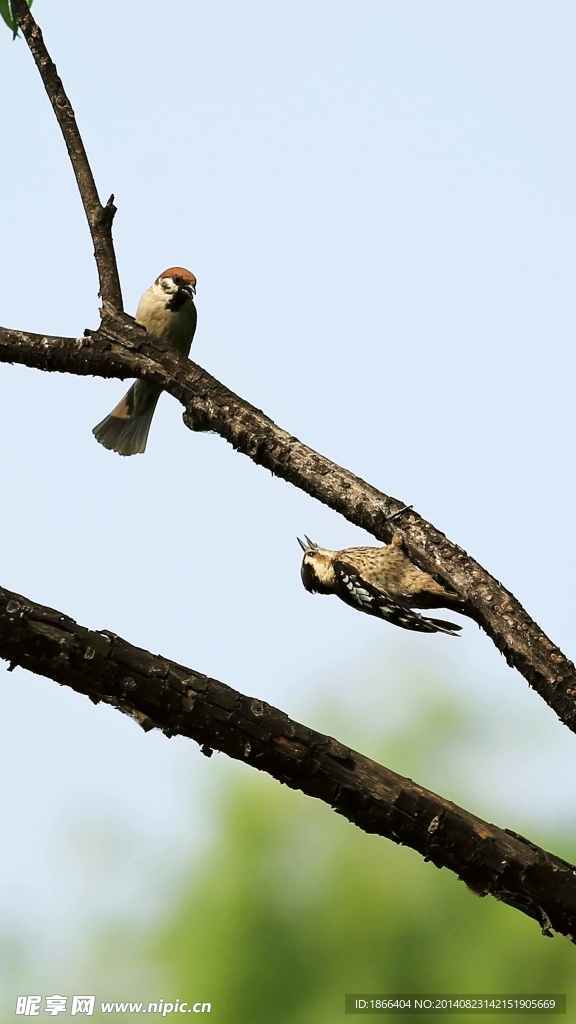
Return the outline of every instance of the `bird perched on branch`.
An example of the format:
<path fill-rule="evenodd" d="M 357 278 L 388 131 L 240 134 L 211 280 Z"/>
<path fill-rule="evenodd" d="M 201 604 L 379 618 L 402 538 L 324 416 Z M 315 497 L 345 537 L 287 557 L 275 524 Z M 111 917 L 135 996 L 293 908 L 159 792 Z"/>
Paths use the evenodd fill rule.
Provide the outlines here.
<path fill-rule="evenodd" d="M 141 297 L 136 313 L 136 322 L 145 327 L 148 332 L 166 341 L 173 350 L 188 357 L 196 328 L 197 316 L 194 300 L 196 281 L 195 275 L 183 267 L 171 267 L 161 273 Z M 105 447 L 122 455 L 131 455 L 144 452 L 153 415 L 162 389 L 149 381 L 138 380 L 131 387 L 115 408 L 93 429 L 94 437 Z"/>
<path fill-rule="evenodd" d="M 465 614 L 465 606 L 457 594 L 444 586 L 414 564 L 404 551 L 400 534 L 396 533 L 391 543 L 383 547 L 357 547 L 334 551 L 321 548 L 307 537 L 305 542 L 297 538 L 304 552 L 300 576 L 305 588 L 311 593 L 334 594 L 351 607 L 409 630 L 431 633 L 440 632 L 456 635 L 462 627 L 452 622 L 419 615 L 413 608 L 433 608 L 446 607 Z"/>

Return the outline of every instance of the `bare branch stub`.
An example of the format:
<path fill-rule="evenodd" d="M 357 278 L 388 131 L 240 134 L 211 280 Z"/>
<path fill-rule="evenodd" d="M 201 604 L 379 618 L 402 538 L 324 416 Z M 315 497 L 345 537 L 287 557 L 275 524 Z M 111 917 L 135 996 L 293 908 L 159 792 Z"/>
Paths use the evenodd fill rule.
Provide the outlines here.
<path fill-rule="evenodd" d="M 335 740 L 290 719 L 286 714 L 258 699 L 241 694 L 225 684 L 191 669 L 132 645 L 111 632 L 87 630 L 65 614 L 0 588 L 0 658 L 73 688 L 95 702 L 104 701 L 139 719 L 147 730 L 154 725 L 170 736 L 178 734 L 195 740 L 207 756 L 215 749 L 265 772 L 289 786 L 321 800 L 362 829 L 411 847 L 439 867 L 448 867 L 480 895 L 489 894 L 535 919 L 547 935 L 552 929 L 576 941 L 576 867 L 516 834 L 488 823 L 442 797 L 401 776 Z"/>
<path fill-rule="evenodd" d="M 112 195 L 105 206 L 101 204 L 93 175 L 70 101 L 67 96 L 55 66 L 44 43 L 41 31 L 24 0 L 12 0 L 13 13 L 30 49 L 64 138 L 72 165 L 94 245 L 94 254 L 98 270 L 101 298 L 119 310 L 123 309 L 122 294 L 112 237 L 112 225 L 115 209 Z"/>

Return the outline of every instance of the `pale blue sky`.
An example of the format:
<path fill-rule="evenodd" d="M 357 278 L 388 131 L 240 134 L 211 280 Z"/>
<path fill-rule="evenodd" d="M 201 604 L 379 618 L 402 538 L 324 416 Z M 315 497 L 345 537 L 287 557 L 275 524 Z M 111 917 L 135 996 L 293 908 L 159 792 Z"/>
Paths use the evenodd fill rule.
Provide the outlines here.
<path fill-rule="evenodd" d="M 284 7 L 254 0 L 173 1 L 164 13 L 150 0 L 69 4 L 38 0 L 34 8 L 75 108 L 103 199 L 116 194 L 115 238 L 127 309 L 165 265 L 187 265 L 197 274 L 199 325 L 192 355 L 216 376 L 308 443 L 427 516 L 503 581 L 569 655 L 574 653 L 574 242 L 576 222 L 574 117 L 576 12 L 572 3 L 500 2 L 294 2 Z M 367 749 L 365 738 L 419 714 L 424 698 L 410 689 L 410 674 L 432 672 L 434 694 L 473 706 L 479 726 L 454 767 L 421 781 L 458 800 L 461 778 L 476 795 L 472 810 L 540 840 L 540 827 L 573 818 L 575 739 L 471 622 L 460 640 L 405 633 L 302 590 L 296 536 L 305 532 L 329 547 L 367 541 L 366 534 L 243 458 L 216 436 L 193 435 L 183 428 L 177 403 L 162 399 L 145 456 L 126 461 L 96 445 L 90 430 L 117 400 L 123 384 L 1 366 L 2 584 L 99 628 L 107 628 L 276 704 L 320 730 L 339 724 L 339 738 Z M 0 668 L 4 842 L 0 857 L 0 916 L 49 945 L 76 924 L 78 900 L 87 920 L 118 900 L 143 907 L 150 896 L 143 880 L 151 865 L 159 877 L 203 841 L 211 789 L 244 770 L 220 757 L 207 762 L 193 745 L 144 734 L 121 716 L 44 680 Z M 25 44 L 0 33 L 4 158 L 0 165 L 2 324 L 74 336 L 97 323 L 97 282 L 89 238 L 63 143 Z M 112 830 L 121 840 L 102 855 L 106 870 L 95 877 L 89 854 L 91 830 Z M 414 751 L 390 766 L 410 775 Z"/>

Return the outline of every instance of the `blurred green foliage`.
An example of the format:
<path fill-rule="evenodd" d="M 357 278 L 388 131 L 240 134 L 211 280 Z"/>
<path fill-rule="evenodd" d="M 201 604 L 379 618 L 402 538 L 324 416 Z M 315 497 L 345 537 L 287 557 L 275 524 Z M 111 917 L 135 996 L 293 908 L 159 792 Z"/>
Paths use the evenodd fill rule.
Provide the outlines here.
<path fill-rule="evenodd" d="M 165 979 L 164 987 L 172 997 L 212 1000 L 218 1020 L 247 1024 L 331 1024 L 342 1017 L 345 992 L 566 992 L 576 1006 L 575 948 L 566 940 L 542 938 L 536 923 L 490 898 L 480 899 L 449 873 L 424 863 L 418 855 L 380 838 L 366 835 L 322 805 L 261 779 L 246 777 L 220 800 L 218 835 L 200 864 L 181 880 L 179 893 L 165 920 L 158 925 L 151 947 L 151 960 Z"/>
<path fill-rule="evenodd" d="M 344 1018 L 344 993 L 565 993 L 568 997 L 568 1021 L 576 1001 L 575 949 L 565 937 L 543 938 L 536 922 L 489 897 L 481 899 L 449 873 L 424 862 L 420 856 L 379 837 L 366 835 L 322 804 L 282 786 L 266 776 L 216 755 L 194 784 L 194 809 L 188 849 L 176 878 L 153 868 L 140 886 L 153 896 L 154 909 L 141 912 L 136 898 L 114 919 L 88 934 L 76 962 L 67 964 L 59 981 L 56 956 L 48 966 L 50 991 L 95 992 L 103 999 L 212 1002 L 212 1020 L 233 1024 L 331 1024 Z M 426 688 L 411 680 L 412 709 L 409 718 L 384 732 L 372 719 L 357 726 L 335 722 L 334 708 L 315 717 L 337 735 L 356 734 L 355 744 L 390 766 L 476 809 L 463 766 L 462 749 L 468 746 L 477 778 L 483 761 L 477 747 L 489 727 L 462 700 L 437 698 L 428 673 Z M 12 962 L 5 975 L 11 991 L 43 991 L 35 966 L 13 947 Z M 574 840 L 569 834 L 543 835 L 543 827 L 515 820 L 499 822 L 523 829 L 531 839 L 574 861 Z M 90 847 L 104 856 L 105 823 L 90 838 Z"/>

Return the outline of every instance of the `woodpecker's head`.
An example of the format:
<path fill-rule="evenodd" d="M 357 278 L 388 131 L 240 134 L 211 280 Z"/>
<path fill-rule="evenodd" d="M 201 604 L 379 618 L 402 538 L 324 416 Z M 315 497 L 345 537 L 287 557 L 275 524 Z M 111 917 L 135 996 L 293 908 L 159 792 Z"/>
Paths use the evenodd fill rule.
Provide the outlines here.
<path fill-rule="evenodd" d="M 334 552 L 320 547 L 305 535 L 305 542 L 297 538 L 304 553 L 301 569 L 301 576 L 304 587 L 311 593 L 331 593 L 335 587 L 336 579 L 333 567 Z"/>
<path fill-rule="evenodd" d="M 196 278 L 194 274 L 182 267 L 170 267 L 157 277 L 152 287 L 163 300 L 167 309 L 174 312 L 178 311 L 193 301 L 196 290 Z"/>

